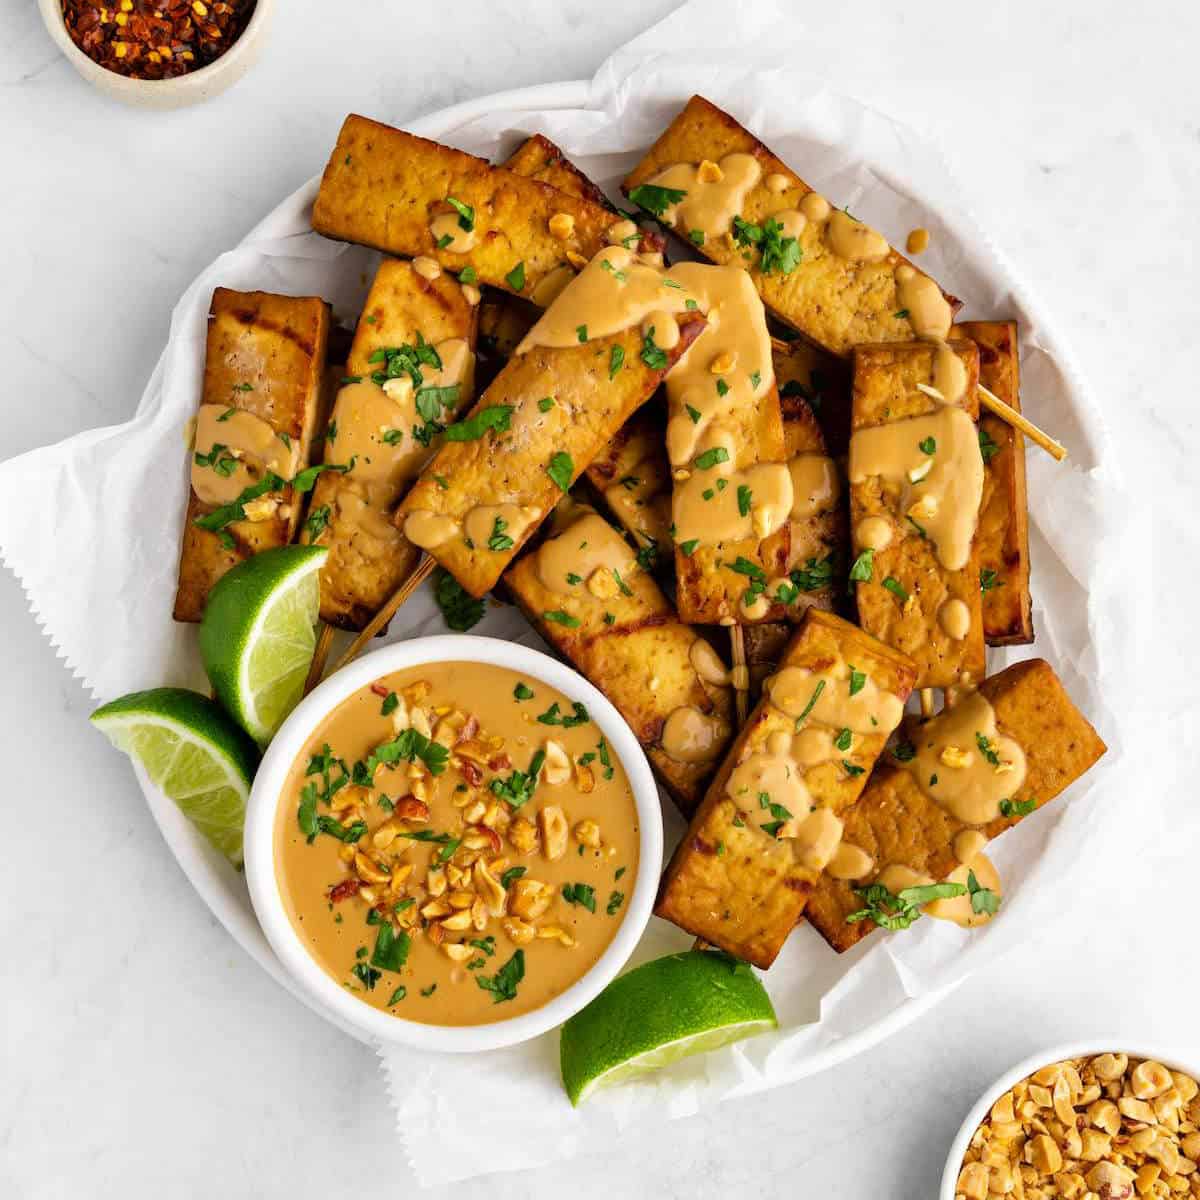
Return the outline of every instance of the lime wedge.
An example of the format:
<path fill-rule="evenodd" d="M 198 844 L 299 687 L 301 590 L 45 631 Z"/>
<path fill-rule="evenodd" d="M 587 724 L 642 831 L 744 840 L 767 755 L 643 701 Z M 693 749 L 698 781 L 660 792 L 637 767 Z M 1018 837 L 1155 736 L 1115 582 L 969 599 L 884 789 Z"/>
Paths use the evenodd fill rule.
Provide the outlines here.
<path fill-rule="evenodd" d="M 616 980 L 561 1028 L 560 1063 L 563 1084 L 573 1105 L 579 1105 L 597 1087 L 612 1084 L 776 1027 L 777 1021 L 771 1002 L 759 979 L 748 966 L 720 953 L 692 950 L 648 962 Z"/>
<path fill-rule="evenodd" d="M 288 546 L 266 550 L 229 571 L 211 590 L 200 627 L 199 642 L 204 665 L 217 696 L 230 714 L 261 746 L 266 744 L 301 698 L 304 682 L 314 653 L 319 603 L 319 572 L 328 552 L 325 547 Z"/>
<path fill-rule="evenodd" d="M 89 719 L 119 749 L 141 764 L 154 784 L 178 805 L 200 833 L 235 865 L 241 862 L 245 807 L 258 757 L 257 748 L 216 703 L 197 693 L 177 688 L 160 688 L 130 694 L 98 708 Z"/>

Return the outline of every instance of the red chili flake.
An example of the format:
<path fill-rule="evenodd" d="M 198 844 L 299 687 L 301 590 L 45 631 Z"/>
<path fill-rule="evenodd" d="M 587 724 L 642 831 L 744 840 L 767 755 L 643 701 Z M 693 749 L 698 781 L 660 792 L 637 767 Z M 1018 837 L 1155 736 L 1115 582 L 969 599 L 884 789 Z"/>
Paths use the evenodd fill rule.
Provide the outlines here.
<path fill-rule="evenodd" d="M 460 772 L 469 785 L 476 787 L 481 786 L 483 779 L 482 772 L 477 765 L 463 758 L 458 764 Z"/>
<path fill-rule="evenodd" d="M 89 58 L 113 72 L 138 79 L 157 80 L 180 76 L 209 65 L 226 52 L 243 33 L 255 9 L 256 0 L 61 0 L 65 28 L 73 41 Z"/>
<path fill-rule="evenodd" d="M 370 687 L 371 692 L 379 697 L 386 698 L 390 693 L 389 689 L 384 685 L 377 683 L 373 683 Z"/>
<path fill-rule="evenodd" d="M 493 853 L 499 855 L 502 845 L 499 835 L 495 830 L 483 825 L 473 825 L 470 829 L 486 838 Z"/>
<path fill-rule="evenodd" d="M 487 764 L 490 770 L 495 771 L 499 771 L 509 769 L 512 765 L 510 757 L 505 753 L 501 753 L 489 759 Z"/>
<path fill-rule="evenodd" d="M 330 903 L 337 903 L 355 896 L 362 886 L 360 881 L 355 878 L 348 878 L 331 887 L 329 894 Z"/>

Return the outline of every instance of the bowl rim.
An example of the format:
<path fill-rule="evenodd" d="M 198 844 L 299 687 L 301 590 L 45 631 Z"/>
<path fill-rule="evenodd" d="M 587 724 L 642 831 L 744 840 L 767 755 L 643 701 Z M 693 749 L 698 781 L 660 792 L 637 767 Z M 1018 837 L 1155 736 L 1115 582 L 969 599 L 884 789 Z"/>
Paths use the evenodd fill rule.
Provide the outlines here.
<path fill-rule="evenodd" d="M 1180 1071 L 1200 1080 L 1200 1051 L 1191 1056 L 1186 1048 L 1180 1053 L 1150 1042 L 1116 1036 L 1096 1037 L 1050 1046 L 1030 1055 L 1005 1072 L 983 1092 L 969 1111 L 953 1139 L 943 1172 L 938 1194 L 939 1200 L 954 1200 L 958 1175 L 971 1138 L 996 1100 L 1016 1084 L 1042 1067 L 1070 1058 L 1090 1056 L 1106 1053 L 1124 1053 L 1134 1058 L 1156 1060 L 1172 1070 Z"/>
<path fill-rule="evenodd" d="M 73 65 L 91 81 L 101 84 L 116 92 L 162 95 L 203 89 L 205 85 L 236 69 L 243 59 L 250 54 L 263 31 L 276 0 L 255 0 L 255 8 L 243 32 L 227 51 L 211 63 L 182 75 L 160 80 L 141 79 L 121 74 L 99 64 L 78 46 L 67 31 L 62 6 L 63 0 L 38 0 L 39 9 L 51 38 Z"/>
<path fill-rule="evenodd" d="M 454 634 L 430 636 L 392 644 L 366 654 L 327 678 L 292 711 L 268 746 L 254 780 L 247 806 L 244 845 L 246 877 L 253 909 L 268 940 L 287 973 L 318 1004 L 375 1041 L 449 1052 L 468 1052 L 500 1048 L 526 1041 L 560 1025 L 594 998 L 618 973 L 638 945 L 652 912 L 663 854 L 663 821 L 658 789 L 643 751 L 626 722 L 607 698 L 572 668 L 529 646 L 487 637 Z M 639 865 L 622 921 L 600 958 L 569 987 L 542 1006 L 524 1014 L 482 1025 L 442 1026 L 409 1021 L 378 1010 L 352 996 L 321 968 L 300 940 L 283 905 L 275 869 L 274 837 L 281 787 L 299 751 L 318 724 L 345 698 L 384 674 L 433 662 L 467 662 L 502 667 L 539 680 L 582 702 L 623 765 L 630 782 L 639 823 Z"/>

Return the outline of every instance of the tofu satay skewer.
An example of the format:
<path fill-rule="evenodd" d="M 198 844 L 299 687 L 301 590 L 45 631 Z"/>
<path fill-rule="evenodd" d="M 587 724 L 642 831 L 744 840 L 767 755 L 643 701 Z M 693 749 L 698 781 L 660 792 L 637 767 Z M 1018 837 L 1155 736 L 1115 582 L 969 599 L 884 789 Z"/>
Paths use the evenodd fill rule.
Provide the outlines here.
<path fill-rule="evenodd" d="M 614 245 L 598 253 L 545 312 L 465 420 L 446 432 L 445 442 L 398 510 L 397 520 L 410 540 L 426 549 L 474 597 L 490 590 L 523 544 L 630 415 L 642 405 L 706 326 L 698 301 L 656 266 L 640 261 L 634 250 Z"/>
<path fill-rule="evenodd" d="M 807 897 L 841 841 L 841 812 L 856 801 L 890 733 L 898 726 L 916 673 L 911 660 L 834 615 L 811 608 L 708 789 L 664 875 L 655 912 L 684 930 L 762 968 L 770 966 L 803 911 Z"/>
<path fill-rule="evenodd" d="M 322 409 L 322 386 L 330 322 L 328 305 L 318 297 L 294 297 L 217 288 L 213 295 L 208 327 L 203 392 L 190 445 L 191 479 L 173 617 L 178 621 L 199 622 L 211 587 L 231 568 L 262 550 L 291 543 L 300 522 L 301 495 L 291 482 L 308 464 Z"/>

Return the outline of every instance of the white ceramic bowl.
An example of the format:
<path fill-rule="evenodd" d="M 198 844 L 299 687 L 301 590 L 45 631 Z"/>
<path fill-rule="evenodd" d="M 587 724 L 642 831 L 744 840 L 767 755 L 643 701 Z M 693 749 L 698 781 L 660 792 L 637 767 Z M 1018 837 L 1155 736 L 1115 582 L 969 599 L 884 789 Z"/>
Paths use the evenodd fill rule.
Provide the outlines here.
<path fill-rule="evenodd" d="M 240 79 L 258 59 L 262 51 L 275 7 L 275 0 L 257 0 L 254 12 L 241 36 L 225 53 L 209 65 L 175 78 L 163 80 L 143 80 L 126 77 L 99 65 L 75 45 L 66 29 L 63 17 L 61 0 L 38 0 L 42 18 L 51 37 L 80 76 L 106 95 L 132 106 L 159 110 L 179 108 L 212 98 Z"/>
<path fill-rule="evenodd" d="M 265 934 L 286 971 L 319 1006 L 336 1014 L 343 1023 L 371 1038 L 441 1051 L 470 1052 L 517 1044 L 556 1027 L 587 1004 L 616 976 L 639 942 L 650 917 L 662 863 L 663 829 L 659 794 L 642 749 L 613 705 L 574 670 L 539 652 L 521 645 L 483 637 L 446 635 L 397 643 L 367 654 L 328 678 L 293 711 L 271 742 L 256 775 L 247 808 L 245 835 L 245 870 L 254 909 Z M 365 1004 L 344 989 L 317 964 L 295 932 L 279 893 L 274 846 L 276 817 L 286 776 L 314 729 L 332 709 L 358 689 L 391 672 L 428 663 L 459 661 L 497 665 L 549 685 L 584 705 L 626 770 L 635 801 L 640 833 L 639 864 L 624 918 L 611 942 L 594 966 L 570 987 L 542 1007 L 522 1015 L 483 1025 L 455 1027 L 430 1025 L 401 1019 Z"/>
<path fill-rule="evenodd" d="M 1040 1051 L 1014 1066 L 987 1089 L 969 1112 L 952 1143 L 939 1190 L 939 1200 L 954 1200 L 956 1184 L 964 1156 L 974 1132 L 987 1116 L 993 1104 L 1007 1091 L 1040 1068 L 1066 1059 L 1099 1055 L 1108 1052 L 1129 1054 L 1130 1058 L 1153 1059 L 1173 1070 L 1180 1071 L 1200 1080 L 1200 1058 L 1113 1036 L 1055 1046 Z"/>

